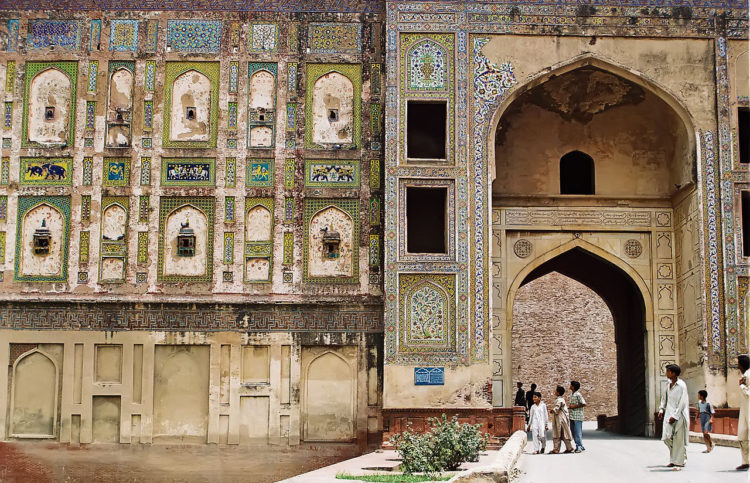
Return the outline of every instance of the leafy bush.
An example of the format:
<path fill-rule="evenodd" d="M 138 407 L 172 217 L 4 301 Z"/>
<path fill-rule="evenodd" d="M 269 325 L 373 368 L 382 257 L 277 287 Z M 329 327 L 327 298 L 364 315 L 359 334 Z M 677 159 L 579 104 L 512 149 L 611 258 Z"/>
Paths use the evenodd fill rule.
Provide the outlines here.
<path fill-rule="evenodd" d="M 460 424 L 455 416 L 449 421 L 444 413 L 441 418 L 429 418 L 428 422 L 431 427 L 430 431 L 422 434 L 412 432 L 409 426 L 406 431 L 391 437 L 390 441 L 396 448 L 403 460 L 402 468 L 405 473 L 427 472 L 425 473 L 457 470 L 462 463 L 469 461 L 477 461 L 479 457 L 479 452 L 485 450 L 487 446 L 488 435 L 479 431 L 480 425 Z"/>

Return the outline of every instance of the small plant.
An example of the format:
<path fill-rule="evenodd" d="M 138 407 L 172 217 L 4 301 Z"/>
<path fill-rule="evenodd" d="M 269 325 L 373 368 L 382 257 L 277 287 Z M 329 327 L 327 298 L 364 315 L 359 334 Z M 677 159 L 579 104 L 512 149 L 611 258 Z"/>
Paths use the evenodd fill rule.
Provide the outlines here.
<path fill-rule="evenodd" d="M 449 421 L 444 413 L 441 418 L 429 418 L 430 431 L 422 434 L 412 432 L 410 426 L 403 432 L 392 437 L 390 441 L 396 448 L 403 460 L 402 467 L 403 471 L 408 474 L 420 472 L 428 473 L 457 470 L 462 463 L 469 461 L 478 461 L 479 453 L 487 448 L 488 435 L 479 430 L 480 425 L 460 424 L 455 416 Z"/>

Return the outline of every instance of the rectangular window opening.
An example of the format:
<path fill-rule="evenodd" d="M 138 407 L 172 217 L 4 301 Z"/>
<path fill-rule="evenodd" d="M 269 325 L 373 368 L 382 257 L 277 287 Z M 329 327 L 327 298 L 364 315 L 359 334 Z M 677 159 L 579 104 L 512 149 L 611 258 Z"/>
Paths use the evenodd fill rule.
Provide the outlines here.
<path fill-rule="evenodd" d="M 406 198 L 407 210 L 407 252 L 412 253 L 447 253 L 446 244 L 447 239 L 446 232 L 446 210 L 447 188 L 439 188 L 407 187 Z"/>
<path fill-rule="evenodd" d="M 407 158 L 416 159 L 425 159 L 446 160 L 447 116 L 447 101 L 408 101 L 407 114 Z"/>
<path fill-rule="evenodd" d="M 745 257 L 750 257 L 750 191 L 741 191 L 741 222 L 742 244 L 742 255 Z"/>
<path fill-rule="evenodd" d="M 750 107 L 740 107 L 738 110 L 738 137 L 739 157 L 740 163 L 750 163 Z"/>

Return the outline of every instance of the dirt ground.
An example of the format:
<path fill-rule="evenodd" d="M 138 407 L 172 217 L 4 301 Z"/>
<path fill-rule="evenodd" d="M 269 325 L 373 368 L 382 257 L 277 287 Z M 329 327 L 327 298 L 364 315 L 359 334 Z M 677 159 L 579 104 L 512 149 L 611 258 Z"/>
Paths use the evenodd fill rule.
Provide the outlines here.
<path fill-rule="evenodd" d="M 297 447 L 252 447 L 205 445 L 154 445 L 148 446 L 112 445 L 83 445 L 79 447 L 35 442 L 0 443 L 0 482 L 191 482 L 273 482 L 335 463 L 363 454 L 356 446 L 345 444 L 302 445 Z"/>

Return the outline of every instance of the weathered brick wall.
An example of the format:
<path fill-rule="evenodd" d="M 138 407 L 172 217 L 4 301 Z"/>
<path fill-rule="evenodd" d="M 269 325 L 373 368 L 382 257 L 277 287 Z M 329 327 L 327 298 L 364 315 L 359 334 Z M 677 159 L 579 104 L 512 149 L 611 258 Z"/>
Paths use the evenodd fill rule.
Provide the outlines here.
<path fill-rule="evenodd" d="M 532 382 L 537 384 L 545 402 L 550 405 L 553 400 L 553 390 L 559 383 L 566 388 L 566 397 L 570 395 L 568 388 L 571 380 L 578 380 L 582 385 L 582 393 L 588 402 L 585 414 L 587 420 L 594 420 L 597 414 L 615 415 L 617 411 L 616 353 L 613 318 L 605 303 L 597 294 L 587 287 L 558 273 L 554 272 L 523 286 L 518 292 L 514 304 L 514 323 L 512 331 L 512 364 L 515 380 L 524 382 L 524 389 L 528 390 Z"/>

